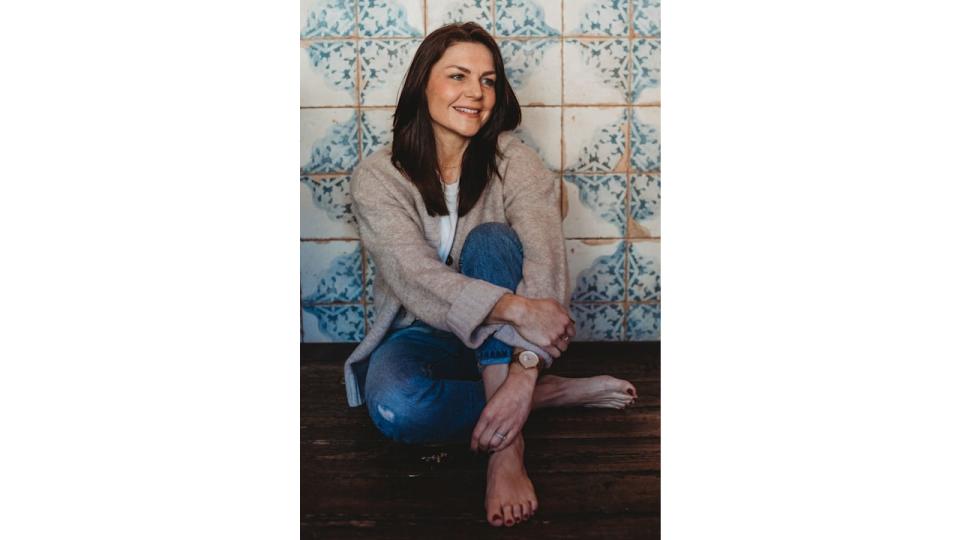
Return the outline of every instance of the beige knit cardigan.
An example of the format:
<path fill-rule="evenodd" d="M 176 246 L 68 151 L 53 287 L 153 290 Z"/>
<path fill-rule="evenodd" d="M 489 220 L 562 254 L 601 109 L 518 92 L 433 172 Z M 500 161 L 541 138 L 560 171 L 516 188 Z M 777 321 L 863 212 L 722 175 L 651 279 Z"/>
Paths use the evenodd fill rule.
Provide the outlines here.
<path fill-rule="evenodd" d="M 354 213 L 363 245 L 372 257 L 375 265 L 374 300 L 375 320 L 360 343 L 346 361 L 344 370 L 348 404 L 353 408 L 364 403 L 363 390 L 360 386 L 357 371 L 393 327 L 409 326 L 417 318 L 437 329 L 452 332 L 469 348 L 476 349 L 491 335 L 510 345 L 533 349 L 550 365 L 553 359 L 544 351 L 526 340 L 509 324 L 482 324 L 495 304 L 510 290 L 459 274 L 459 257 L 466 237 L 475 226 L 487 222 L 508 223 L 518 235 L 523 247 L 523 277 L 515 294 L 530 298 L 553 298 L 565 306 L 569 306 L 570 294 L 565 247 L 561 223 L 559 175 L 547 169 L 535 151 L 508 131 L 497 140 L 504 157 L 497 164 L 503 180 L 494 175 L 474 207 L 458 220 L 451 255 L 454 264 L 447 266 L 437 255 L 440 238 L 440 216 L 429 216 L 419 190 L 390 163 L 390 148 L 382 148 L 361 161 L 354 170 L 350 184 Z"/>

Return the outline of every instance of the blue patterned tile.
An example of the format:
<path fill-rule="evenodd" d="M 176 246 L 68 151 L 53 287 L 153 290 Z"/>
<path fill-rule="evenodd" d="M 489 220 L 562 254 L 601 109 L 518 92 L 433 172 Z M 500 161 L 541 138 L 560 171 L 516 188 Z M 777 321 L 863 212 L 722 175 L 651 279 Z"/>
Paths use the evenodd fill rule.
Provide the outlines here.
<path fill-rule="evenodd" d="M 628 307 L 626 334 L 625 339 L 629 341 L 655 341 L 660 339 L 660 315 L 661 313 L 660 304 L 634 304 L 630 303 Z"/>
<path fill-rule="evenodd" d="M 630 210 L 627 235 L 631 237 L 660 237 L 660 175 L 631 175 Z"/>
<path fill-rule="evenodd" d="M 654 171 L 660 169 L 660 130 L 659 107 L 645 107 L 632 109 L 631 128 L 631 168 L 635 171 Z"/>
<path fill-rule="evenodd" d="M 522 40 L 512 39 L 498 39 L 505 66 L 506 75 L 521 105 L 561 105 L 561 41 L 556 38 L 535 38 Z"/>
<path fill-rule="evenodd" d="M 655 104 L 660 102 L 660 41 L 656 39 L 637 39 L 632 41 L 633 82 L 631 91 L 633 104 Z"/>
<path fill-rule="evenodd" d="M 573 287 L 572 302 L 624 301 L 626 296 L 624 242 L 620 240 L 566 240 L 567 256 L 571 283 Z"/>
<path fill-rule="evenodd" d="M 349 190 L 350 176 L 336 176 L 313 178 L 301 176 L 301 218 L 300 239 L 349 238 L 359 238 L 356 222 L 351 210 L 352 202 Z"/>
<path fill-rule="evenodd" d="M 628 26 L 627 0 L 565 0 L 564 7 L 564 27 L 566 35 L 619 36 L 628 36 Z"/>
<path fill-rule="evenodd" d="M 363 310 L 363 306 L 356 304 L 349 304 L 345 305 L 330 305 L 306 306 L 302 307 L 303 321 L 303 341 L 307 343 L 326 342 L 358 342 L 363 339 L 365 332 Z"/>
<path fill-rule="evenodd" d="M 367 328 L 371 328 L 375 323 L 376 319 L 375 317 L 376 313 L 374 303 L 367 303 L 364 307 Z"/>
<path fill-rule="evenodd" d="M 372 304 L 374 300 L 374 281 L 376 274 L 376 267 L 373 259 L 368 252 L 364 251 L 364 259 L 366 267 L 364 285 L 364 299 L 368 304 Z"/>
<path fill-rule="evenodd" d="M 370 106 L 396 106 L 403 79 L 421 40 L 406 39 L 404 40 L 366 40 L 360 42 L 361 72 L 361 105 Z"/>
<path fill-rule="evenodd" d="M 589 304 L 571 303 L 571 313 L 574 319 L 576 328 L 576 335 L 573 341 L 619 341 L 623 339 L 624 313 L 623 304 Z"/>
<path fill-rule="evenodd" d="M 327 242 L 301 242 L 301 305 L 306 306 L 320 303 L 339 302 L 360 302 L 362 288 L 361 275 L 360 243 L 356 241 L 329 241 Z"/>
<path fill-rule="evenodd" d="M 633 241 L 629 243 L 627 267 L 628 283 L 627 288 L 629 301 L 645 301 L 660 300 L 660 245 L 658 240 L 645 240 L 643 241 Z"/>
<path fill-rule="evenodd" d="M 625 108 L 564 108 L 564 143 L 566 160 L 565 171 L 570 173 L 587 172 L 627 172 L 626 143 L 627 113 Z"/>
<path fill-rule="evenodd" d="M 359 19 L 360 35 L 368 37 L 419 37 L 423 35 L 423 0 L 360 0 Z"/>
<path fill-rule="evenodd" d="M 301 0 L 300 37 L 302 39 L 331 36 L 349 36 L 354 34 L 356 27 L 356 14 L 355 10 L 356 0 Z"/>
<path fill-rule="evenodd" d="M 489 32 L 493 34 L 493 26 L 491 10 L 492 6 L 491 0 L 427 0 L 428 33 L 446 24 L 472 21 L 481 26 Z"/>
<path fill-rule="evenodd" d="M 495 2 L 496 24 L 496 31 L 498 35 L 507 36 L 559 36 L 562 22 L 561 4 L 555 0 L 499 0 Z"/>
<path fill-rule="evenodd" d="M 364 109 L 361 116 L 361 135 L 363 156 L 366 157 L 381 148 L 390 146 L 392 144 L 393 114 L 393 110 L 377 109 Z"/>
<path fill-rule="evenodd" d="M 305 109 L 300 111 L 301 119 L 301 131 L 300 144 L 301 174 L 320 174 L 352 171 L 359 159 L 359 141 L 356 114 L 355 109 Z"/>
<path fill-rule="evenodd" d="M 561 167 L 561 107 L 531 107 L 522 109 L 522 124 L 513 132 L 519 139 L 535 150 L 549 169 L 559 172 Z"/>
<path fill-rule="evenodd" d="M 301 106 L 350 106 L 357 104 L 356 79 L 357 75 L 356 54 L 356 42 L 347 40 L 330 40 L 307 43 L 301 47 L 301 84 L 300 88 Z"/>
<path fill-rule="evenodd" d="M 568 212 L 563 222 L 563 229 L 566 237 L 585 237 L 598 238 L 623 237 L 625 232 L 625 214 L 627 177 L 623 174 L 607 174 L 605 175 L 565 175 L 563 179 L 567 196 Z"/>
<path fill-rule="evenodd" d="M 634 31 L 637 35 L 646 36 L 660 36 L 660 0 L 633 0 L 633 23 Z"/>
<path fill-rule="evenodd" d="M 583 38 L 564 40 L 564 101 L 568 104 L 626 104 L 627 95 L 629 48 L 629 41 L 625 39 L 607 39 L 603 40 Z"/>

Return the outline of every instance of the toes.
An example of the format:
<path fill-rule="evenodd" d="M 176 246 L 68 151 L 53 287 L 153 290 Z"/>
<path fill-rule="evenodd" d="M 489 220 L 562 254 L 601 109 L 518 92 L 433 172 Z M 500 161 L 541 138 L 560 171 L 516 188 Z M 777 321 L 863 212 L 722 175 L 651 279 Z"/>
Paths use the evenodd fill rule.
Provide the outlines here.
<path fill-rule="evenodd" d="M 507 527 L 511 527 L 515 523 L 515 519 L 513 513 L 512 506 L 508 504 L 503 506 L 504 519 L 504 523 Z"/>
<path fill-rule="evenodd" d="M 501 511 L 493 510 L 495 511 L 488 511 L 488 515 L 487 518 L 489 523 L 494 526 L 498 527 L 503 524 L 503 515 Z M 497 508 L 499 508 L 499 505 L 493 505 Z"/>
<path fill-rule="evenodd" d="M 521 522 L 523 519 L 523 508 L 522 504 L 513 504 L 513 512 L 515 519 L 517 523 Z"/>
<path fill-rule="evenodd" d="M 522 519 L 524 521 L 528 520 L 531 516 L 532 512 L 531 511 L 531 503 L 527 500 L 523 505 L 523 509 L 522 511 L 523 515 Z"/>

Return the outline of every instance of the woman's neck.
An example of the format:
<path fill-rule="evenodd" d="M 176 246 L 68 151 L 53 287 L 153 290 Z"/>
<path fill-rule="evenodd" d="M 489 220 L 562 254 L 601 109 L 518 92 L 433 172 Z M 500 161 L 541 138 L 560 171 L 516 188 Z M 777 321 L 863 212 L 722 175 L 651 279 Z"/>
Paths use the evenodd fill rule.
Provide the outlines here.
<path fill-rule="evenodd" d="M 442 179 L 446 184 L 451 184 L 457 181 L 460 175 L 460 168 L 463 155 L 469 142 L 469 139 L 459 136 L 440 137 L 439 135 L 435 137 L 438 163 Z"/>

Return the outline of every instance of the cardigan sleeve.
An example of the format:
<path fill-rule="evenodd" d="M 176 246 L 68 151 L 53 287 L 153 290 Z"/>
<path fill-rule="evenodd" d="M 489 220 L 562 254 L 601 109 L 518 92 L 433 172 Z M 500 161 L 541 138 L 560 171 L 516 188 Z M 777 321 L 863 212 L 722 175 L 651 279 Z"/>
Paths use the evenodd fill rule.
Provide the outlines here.
<path fill-rule="evenodd" d="M 538 299 L 553 298 L 565 307 L 569 305 L 570 295 L 565 245 L 562 228 L 560 180 L 559 175 L 546 168 L 539 156 L 533 149 L 518 140 L 510 145 L 504 178 L 504 201 L 507 220 L 519 237 L 523 247 L 523 277 L 516 291 L 518 295 Z"/>
<path fill-rule="evenodd" d="M 354 172 L 350 185 L 354 212 L 363 244 L 374 259 L 379 279 L 383 279 L 408 311 L 434 328 L 452 332 L 468 345 L 477 341 L 477 337 L 473 335 L 502 296 L 512 291 L 485 281 L 466 277 L 441 262 L 435 251 L 426 240 L 415 208 L 410 201 L 403 201 L 400 193 L 375 171 L 367 168 L 361 163 Z"/>

